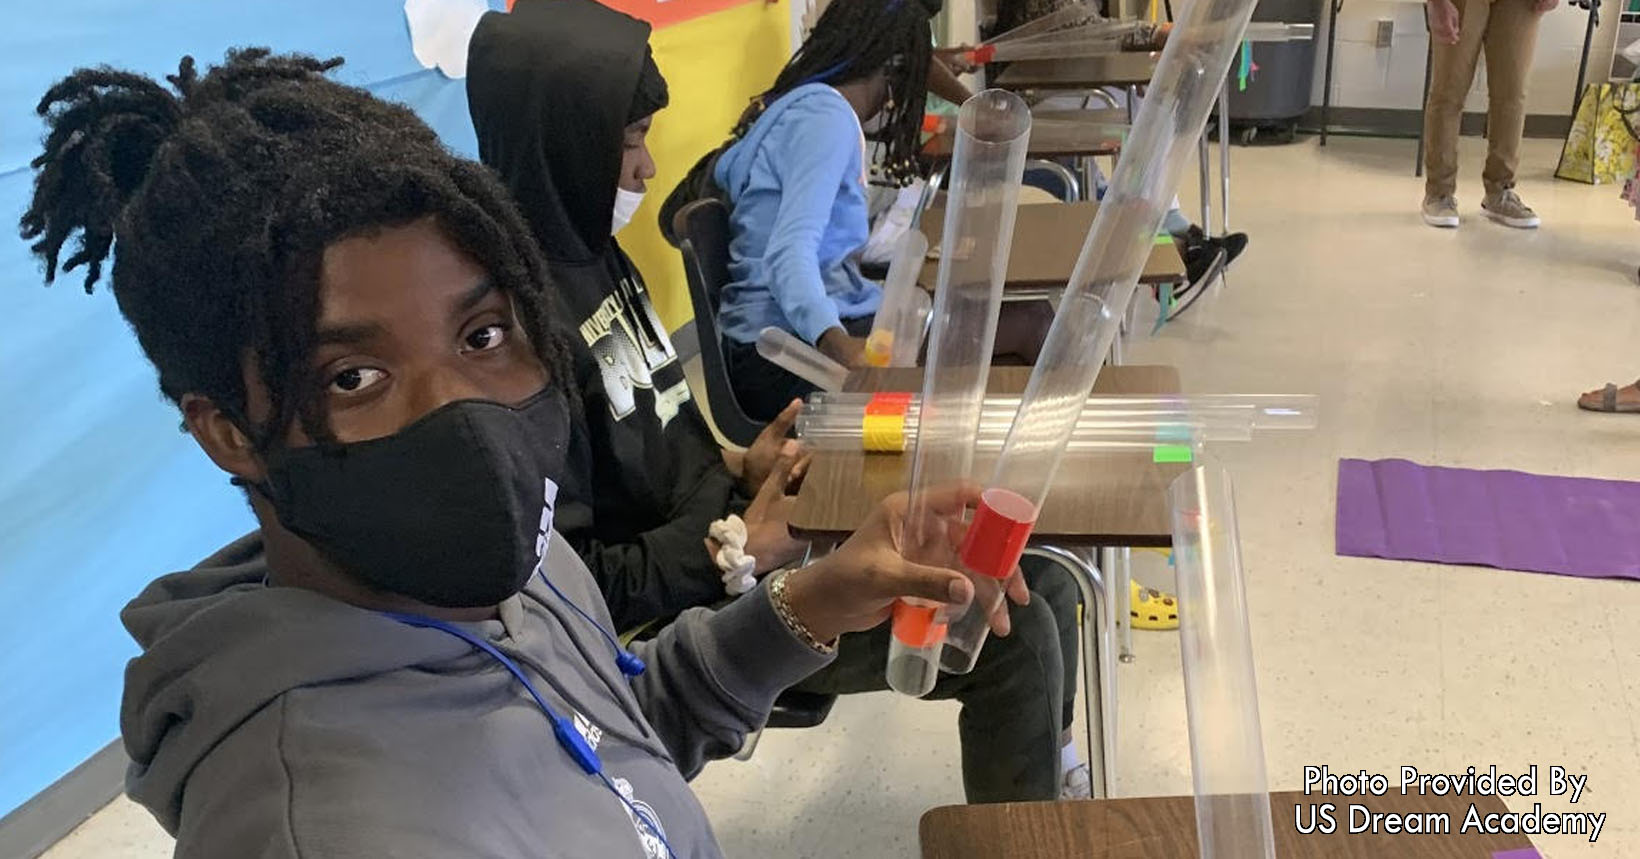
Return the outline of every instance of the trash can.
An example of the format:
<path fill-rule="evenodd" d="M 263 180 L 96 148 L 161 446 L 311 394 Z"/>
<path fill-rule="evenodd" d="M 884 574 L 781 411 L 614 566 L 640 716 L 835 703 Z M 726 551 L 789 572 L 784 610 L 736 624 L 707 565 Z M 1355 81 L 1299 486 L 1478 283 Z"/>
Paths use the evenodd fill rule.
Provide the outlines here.
<path fill-rule="evenodd" d="M 1249 44 L 1252 66 L 1257 70 L 1248 76 L 1245 89 L 1241 88 L 1242 55 L 1232 63 L 1228 79 L 1230 122 L 1233 138 L 1247 145 L 1258 139 L 1286 143 L 1295 139 L 1298 121 L 1310 107 L 1316 47 L 1316 38 L 1306 40 L 1279 42 L 1254 42 Z M 1322 8 L 1320 0 L 1260 0 L 1252 17 L 1252 21 L 1314 24 L 1316 35 L 1322 31 L 1319 22 Z"/>

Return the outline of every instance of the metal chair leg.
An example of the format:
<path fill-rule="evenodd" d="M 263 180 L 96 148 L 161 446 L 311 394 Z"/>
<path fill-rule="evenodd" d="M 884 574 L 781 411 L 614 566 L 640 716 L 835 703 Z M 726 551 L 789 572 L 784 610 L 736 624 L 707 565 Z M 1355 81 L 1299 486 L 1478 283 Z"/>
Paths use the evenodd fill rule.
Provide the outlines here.
<path fill-rule="evenodd" d="M 1103 577 L 1099 569 L 1075 553 L 1056 546 L 1035 546 L 1027 549 L 1026 554 L 1055 561 L 1072 574 L 1082 594 L 1084 610 L 1080 625 L 1081 657 L 1084 673 L 1082 704 L 1086 733 L 1085 740 L 1094 799 L 1111 796 L 1114 759 L 1114 675 L 1103 662 L 1108 651 L 1103 634 L 1108 628 L 1103 621 L 1108 603 Z"/>
<path fill-rule="evenodd" d="M 734 754 L 734 759 L 742 762 L 749 761 L 759 743 L 764 728 L 760 727 L 745 737 L 741 749 Z"/>
<path fill-rule="evenodd" d="M 1100 551 L 1100 567 L 1110 573 L 1110 603 L 1115 607 L 1113 613 L 1117 655 L 1120 662 L 1129 664 L 1135 660 L 1132 650 L 1132 630 L 1126 602 L 1130 588 L 1130 570 L 1118 562 L 1119 549 L 1113 547 L 1103 547 Z"/>
<path fill-rule="evenodd" d="M 1211 231 L 1211 199 L 1212 195 L 1211 180 L 1211 164 L 1210 149 L 1207 134 L 1205 128 L 1198 142 L 1199 162 L 1199 186 L 1201 209 L 1201 228 L 1205 231 Z"/>
<path fill-rule="evenodd" d="M 1221 196 L 1221 235 L 1228 235 L 1231 230 L 1230 223 L 1230 146 L 1229 137 L 1230 129 L 1228 83 L 1228 79 L 1221 85 L 1218 102 L 1219 116 L 1219 141 Z M 1203 224 L 1204 231 L 1208 229 L 1208 225 Z"/>

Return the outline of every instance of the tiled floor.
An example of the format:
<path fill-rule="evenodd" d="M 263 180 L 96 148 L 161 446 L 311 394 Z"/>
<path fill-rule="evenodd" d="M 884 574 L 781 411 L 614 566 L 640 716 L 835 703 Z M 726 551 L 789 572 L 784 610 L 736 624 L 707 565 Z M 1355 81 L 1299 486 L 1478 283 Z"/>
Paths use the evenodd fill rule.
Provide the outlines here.
<path fill-rule="evenodd" d="M 1394 774 L 1403 763 L 1430 770 L 1562 764 L 1591 776 L 1580 810 L 1609 811 L 1605 832 L 1595 846 L 1565 838 L 1540 838 L 1547 856 L 1640 856 L 1640 607 L 1640 584 L 1334 557 L 1332 550 L 1334 472 L 1337 458 L 1399 456 L 1427 463 L 1640 479 L 1640 417 L 1582 414 L 1570 405 L 1577 391 L 1640 376 L 1640 228 L 1610 185 L 1594 188 L 1549 180 L 1558 142 L 1528 141 L 1521 193 L 1546 219 L 1538 233 L 1511 232 L 1475 217 L 1482 141 L 1464 140 L 1464 228 L 1440 233 L 1419 224 L 1411 142 L 1336 138 L 1330 143 L 1235 150 L 1234 224 L 1254 237 L 1226 292 L 1206 298 L 1153 341 L 1135 343 L 1130 361 L 1176 363 L 1197 391 L 1316 391 L 1324 396 L 1322 425 L 1312 434 L 1219 449 L 1236 477 L 1272 788 L 1297 789 L 1306 763 Z M 730 856 L 915 857 L 917 817 L 930 806 L 960 801 L 954 706 L 880 695 L 844 699 L 822 729 L 769 732 L 752 761 L 715 763 L 696 783 Z M 1125 794 L 1187 793 L 1190 786 L 1176 635 L 1139 633 L 1137 662 L 1120 669 L 1119 790 Z M 47 854 L 52 859 L 165 856 L 169 844 L 142 812 L 121 800 Z M 1138 553 L 1139 578 L 1165 588 L 1169 575 L 1158 555 Z"/>

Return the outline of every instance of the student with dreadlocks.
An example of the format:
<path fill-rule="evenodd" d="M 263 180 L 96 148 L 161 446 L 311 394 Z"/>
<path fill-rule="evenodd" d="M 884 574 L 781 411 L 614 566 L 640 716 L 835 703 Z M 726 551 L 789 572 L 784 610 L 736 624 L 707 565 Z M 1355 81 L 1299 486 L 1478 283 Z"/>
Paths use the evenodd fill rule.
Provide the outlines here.
<path fill-rule="evenodd" d="M 865 185 L 868 167 L 862 123 L 875 121 L 885 155 L 879 170 L 888 182 L 903 183 L 915 178 L 931 46 L 928 8 L 916 0 L 833 0 L 797 52 L 732 131 L 732 143 L 717 158 L 712 177 L 731 205 L 730 283 L 723 289 L 720 317 L 730 374 L 737 400 L 749 416 L 766 420 L 813 387 L 758 355 L 754 344 L 763 327 L 788 330 L 844 365 L 857 365 L 883 290 L 862 275 L 855 257 L 869 236 Z M 997 352 L 1033 357 L 1051 314 L 1011 309 L 1009 316 L 1034 315 L 1024 326 L 1005 317 L 999 327 Z"/>
<path fill-rule="evenodd" d="M 570 362 L 547 301 L 548 275 L 525 223 L 487 169 L 453 156 L 411 112 L 323 76 L 339 63 L 243 49 L 202 77 L 186 58 L 168 88 L 146 77 L 105 68 L 79 70 L 49 90 L 38 107 L 49 128 L 23 230 L 52 280 L 67 241 L 80 240 L 62 268 L 85 267 L 91 289 L 114 245 L 112 292 L 195 442 L 245 490 L 260 528 L 188 571 L 159 577 L 121 615 L 143 652 L 128 665 L 120 728 L 132 763 L 126 789 L 177 837 L 177 857 L 418 856 L 721 856 L 707 819 L 684 781 L 710 758 L 733 752 L 782 688 L 826 665 L 838 635 L 879 625 L 898 596 L 962 604 L 973 592 L 961 573 L 904 563 L 891 537 L 904 527 L 905 496 L 890 500 L 835 554 L 770 582 L 718 612 L 695 608 L 630 653 L 608 636 L 609 615 L 583 563 L 552 529 L 553 501 L 570 440 Z M 955 487 L 933 498 L 941 517 L 956 518 L 977 494 Z"/>
<path fill-rule="evenodd" d="M 595 453 L 578 484 L 600 490 L 579 503 L 567 484 L 559 493 L 557 510 L 563 533 L 591 567 L 620 627 L 634 627 L 724 598 L 719 570 L 705 545 L 708 525 L 737 509 L 728 488 L 735 483 L 693 406 L 664 334 L 647 312 L 640 275 L 609 235 L 622 226 L 622 196 L 639 194 L 654 171 L 645 142 L 652 115 L 666 104 L 666 85 L 647 48 L 648 25 L 590 0 L 519 0 L 511 13 L 486 14 L 470 42 L 467 88 L 481 156 L 512 190 L 546 254 L 558 301 L 574 314 L 573 352 L 598 354 L 605 373 L 583 374 L 586 414 L 575 422 Z M 1065 573 L 1027 566 L 1033 598 L 1010 612 L 1012 634 L 987 647 L 973 673 L 943 677 L 930 697 L 961 701 L 965 792 L 974 802 L 1056 798 L 1064 775 L 1078 778 L 1073 760 L 1063 773 L 1061 729 L 1069 727 L 1076 683 L 1076 585 Z M 835 662 L 798 684 L 808 692 L 859 693 L 886 689 L 887 629 L 843 637 Z M 785 526 L 787 461 L 779 461 L 755 503 L 768 507 L 747 528 L 778 532 L 747 548 L 759 574 L 792 559 L 790 554 L 764 556 L 795 544 Z M 673 399 L 660 396 L 674 381 L 682 393 Z"/>

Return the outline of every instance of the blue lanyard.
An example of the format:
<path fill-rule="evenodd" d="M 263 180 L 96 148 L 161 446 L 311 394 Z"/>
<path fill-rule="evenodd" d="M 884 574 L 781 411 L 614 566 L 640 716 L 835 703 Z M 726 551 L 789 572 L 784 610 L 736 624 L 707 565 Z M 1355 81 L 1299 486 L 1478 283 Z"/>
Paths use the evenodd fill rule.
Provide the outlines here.
<path fill-rule="evenodd" d="M 494 659 L 522 685 L 549 720 L 557 742 L 584 772 L 598 779 L 660 842 L 672 859 L 678 859 L 656 820 L 620 792 L 604 772 L 600 757 L 569 719 L 558 713 L 546 700 L 516 662 L 490 643 L 468 631 L 443 620 L 405 613 L 380 612 L 383 616 L 411 627 L 437 630 L 458 638 Z M 590 618 L 563 595 L 540 570 L 542 579 L 554 593 L 590 622 Z M 617 646 L 617 653 L 636 662 L 638 672 L 630 672 L 624 663 L 621 670 L 629 676 L 643 671 L 643 664 L 635 655 Z M 594 623 L 608 639 L 610 634 Z"/>

